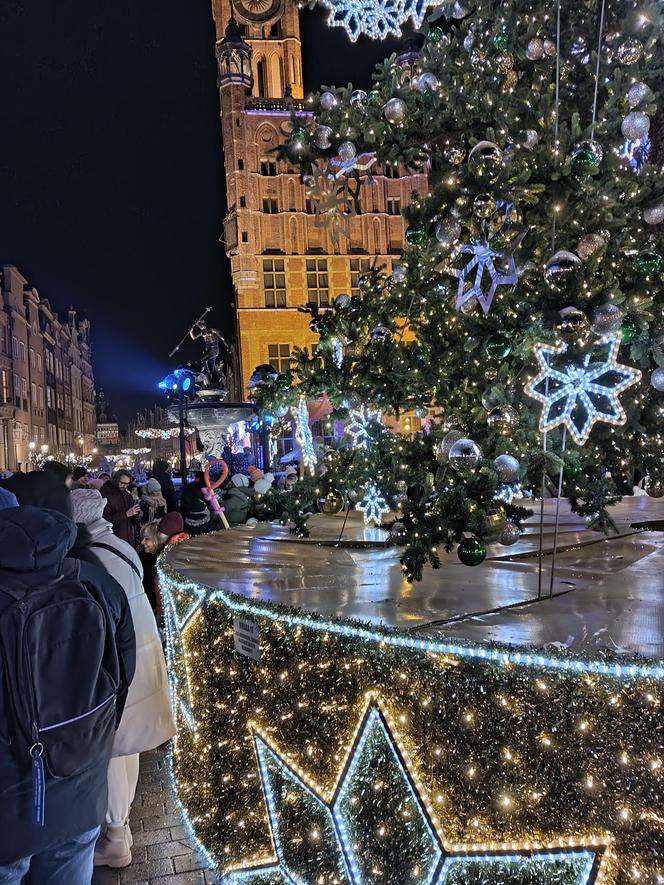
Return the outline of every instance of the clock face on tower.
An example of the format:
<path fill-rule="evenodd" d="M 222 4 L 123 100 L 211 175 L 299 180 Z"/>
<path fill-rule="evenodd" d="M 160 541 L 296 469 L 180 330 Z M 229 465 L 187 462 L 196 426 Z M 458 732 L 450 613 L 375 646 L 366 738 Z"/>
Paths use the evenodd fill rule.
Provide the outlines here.
<path fill-rule="evenodd" d="M 235 0 L 233 6 L 236 12 L 238 19 L 250 24 L 261 23 L 266 23 L 277 18 L 281 15 L 283 7 L 283 0 Z"/>

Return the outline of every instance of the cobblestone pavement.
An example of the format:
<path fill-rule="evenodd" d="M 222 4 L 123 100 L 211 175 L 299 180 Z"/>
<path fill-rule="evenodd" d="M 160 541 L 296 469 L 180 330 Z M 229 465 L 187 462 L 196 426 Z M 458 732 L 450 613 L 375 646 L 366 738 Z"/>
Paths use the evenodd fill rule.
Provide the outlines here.
<path fill-rule="evenodd" d="M 170 790 L 163 749 L 142 754 L 137 792 L 131 814 L 131 826 L 134 842 L 132 849 L 133 863 L 123 870 L 111 870 L 107 868 L 96 868 L 92 885 L 179 885 L 218 885 L 220 879 L 209 871 L 205 860 L 194 849 L 192 840 L 187 834 Z"/>

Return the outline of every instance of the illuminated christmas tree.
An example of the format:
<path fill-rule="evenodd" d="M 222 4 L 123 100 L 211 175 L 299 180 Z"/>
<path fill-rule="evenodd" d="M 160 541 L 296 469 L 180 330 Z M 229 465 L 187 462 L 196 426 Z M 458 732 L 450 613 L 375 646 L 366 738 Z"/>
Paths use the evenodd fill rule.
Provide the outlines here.
<path fill-rule="evenodd" d="M 664 263 L 663 259 L 664 181 L 656 112 L 662 76 L 661 19 L 658 5 L 627 0 L 587 0 L 567 5 L 480 1 L 470 12 L 460 2 L 440 8 L 426 21 L 424 43 L 416 58 L 393 56 L 377 68 L 372 90 L 326 88 L 314 101 L 315 120 L 296 120 L 284 153 L 308 175 L 370 190 L 373 161 L 428 172 L 429 193 L 416 195 L 406 209 L 408 249 L 388 276 L 378 265 L 363 278 L 357 296 L 338 295 L 333 311 L 308 310 L 320 341 L 314 353 L 295 352 L 293 371 L 277 377 L 264 369 L 255 377 L 254 395 L 262 413 L 281 414 L 304 394 L 310 401 L 326 394 L 352 432 L 320 460 L 322 500 L 354 506 L 371 490 L 397 513 L 392 537 L 404 546 L 403 565 L 410 579 L 419 577 L 426 561 L 439 566 L 437 549 L 459 547 L 459 559 L 471 565 L 483 561 L 486 541 L 515 542 L 525 510 L 516 504 L 524 494 L 561 491 L 592 526 L 612 527 L 607 508 L 643 477 L 654 497 L 664 490 L 661 424 L 664 413 Z M 404 418 L 424 422 L 422 430 L 408 433 Z"/>

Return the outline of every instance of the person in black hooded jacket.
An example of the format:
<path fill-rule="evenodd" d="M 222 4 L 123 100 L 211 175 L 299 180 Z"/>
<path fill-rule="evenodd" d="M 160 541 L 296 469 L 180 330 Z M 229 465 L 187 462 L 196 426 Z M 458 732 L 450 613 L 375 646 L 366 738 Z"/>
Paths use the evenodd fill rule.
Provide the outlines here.
<path fill-rule="evenodd" d="M 9 720 L 10 701 L 6 693 L 8 683 L 1 670 L 11 665 L 4 654 L 0 654 L 0 763 L 0 882 L 16 885 L 24 880 L 45 885 L 89 885 L 92 875 L 94 846 L 106 813 L 108 755 L 101 755 L 97 762 L 73 776 L 54 778 L 46 774 L 43 827 L 32 823 L 33 789 L 31 766 L 13 751 Z M 76 526 L 67 516 L 49 509 L 21 506 L 0 511 L 0 615 L 15 601 L 9 591 L 41 589 L 63 576 L 82 582 L 107 613 L 107 623 L 114 628 L 114 639 L 120 665 L 121 685 L 118 692 L 116 714 L 119 721 L 135 667 L 135 641 L 133 625 L 126 595 L 118 583 L 99 567 L 64 557 L 76 539 Z M 76 673 L 70 676 L 75 685 Z"/>

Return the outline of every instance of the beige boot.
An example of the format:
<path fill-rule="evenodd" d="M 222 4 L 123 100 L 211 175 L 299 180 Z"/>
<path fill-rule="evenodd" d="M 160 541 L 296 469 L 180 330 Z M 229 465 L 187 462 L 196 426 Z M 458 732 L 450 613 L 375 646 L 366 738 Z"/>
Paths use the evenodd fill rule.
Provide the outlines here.
<path fill-rule="evenodd" d="M 113 868 L 123 868 L 128 866 L 132 863 L 131 845 L 133 841 L 128 823 L 123 826 L 107 826 L 105 832 L 98 840 L 95 848 L 94 861 L 95 866 L 107 866 Z"/>

